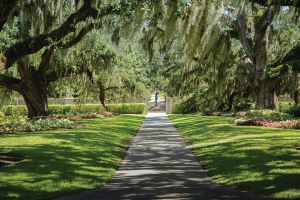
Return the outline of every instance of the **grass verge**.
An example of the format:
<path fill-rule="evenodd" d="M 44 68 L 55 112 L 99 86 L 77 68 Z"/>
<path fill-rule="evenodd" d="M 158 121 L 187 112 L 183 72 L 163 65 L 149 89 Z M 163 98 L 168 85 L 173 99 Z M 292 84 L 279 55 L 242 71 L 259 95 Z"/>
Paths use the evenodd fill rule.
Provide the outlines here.
<path fill-rule="evenodd" d="M 196 115 L 170 115 L 170 118 L 175 125 L 183 134 L 185 140 L 193 152 L 207 171 L 209 176 L 216 182 L 223 184 L 229 185 L 236 188 L 281 198 L 300 199 L 300 151 L 296 149 L 300 142 L 300 130 L 277 129 L 258 127 L 235 126 L 228 124 L 229 117 L 207 117 Z"/>
<path fill-rule="evenodd" d="M 121 115 L 112 118 L 83 120 L 80 122 L 86 127 L 81 129 L 63 130 L 42 132 L 5 135 L 0 135 L 0 151 L 11 152 L 24 156 L 25 160 L 16 164 L 0 168 L 0 199 L 4 200 L 9 199 L 28 199 L 32 200 L 45 199 L 51 199 L 68 194 L 103 186 L 113 176 L 131 141 L 138 130 L 144 118 L 142 115 Z"/>

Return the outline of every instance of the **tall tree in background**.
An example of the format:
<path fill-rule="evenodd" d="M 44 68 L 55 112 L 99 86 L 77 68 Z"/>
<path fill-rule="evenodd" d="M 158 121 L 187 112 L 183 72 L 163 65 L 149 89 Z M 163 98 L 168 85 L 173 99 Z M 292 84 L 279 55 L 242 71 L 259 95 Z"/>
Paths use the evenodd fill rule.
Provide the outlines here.
<path fill-rule="evenodd" d="M 248 1 L 253 3 L 251 4 L 245 2 L 240 10 L 239 9 L 234 24 L 236 32 L 245 52 L 248 65 L 252 66 L 254 75 L 253 82 L 255 93 L 255 105 L 256 109 L 276 109 L 276 91 L 280 77 L 273 77 L 268 74 L 268 72 L 270 65 L 275 66 L 286 64 L 293 60 L 283 59 L 275 63 L 271 63 L 268 54 L 268 49 L 270 46 L 271 41 L 269 39 L 271 34 L 270 29 L 273 28 L 274 24 L 278 20 L 278 16 L 281 13 L 293 12 L 295 8 L 299 8 L 299 1 Z M 293 20 L 287 23 L 294 23 Z M 282 29 L 277 31 L 283 31 Z M 281 57 L 283 55 L 277 55 Z"/>

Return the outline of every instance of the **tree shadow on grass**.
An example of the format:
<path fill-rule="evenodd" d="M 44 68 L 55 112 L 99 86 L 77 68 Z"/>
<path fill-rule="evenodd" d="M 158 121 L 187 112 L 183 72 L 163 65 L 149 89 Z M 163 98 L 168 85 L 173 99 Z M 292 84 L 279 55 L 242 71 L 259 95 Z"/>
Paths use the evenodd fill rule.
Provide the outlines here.
<path fill-rule="evenodd" d="M 108 119 L 84 120 L 82 123 L 86 125 L 85 129 L 52 131 L 37 133 L 29 136 L 35 136 L 41 140 L 40 144 L 33 144 L 27 143 L 22 146 L 17 145 L 13 145 L 6 148 L 23 155 L 26 160 L 21 164 L 4 167 L 0 169 L 0 199 L 51 199 L 66 194 L 102 186 L 106 182 L 110 179 L 119 165 L 120 160 L 125 154 L 127 148 L 142 121 L 142 116 L 119 116 L 114 118 Z M 9 136 L 9 138 L 17 138 L 21 140 L 29 134 L 19 135 Z M 49 141 L 44 143 L 42 141 Z"/>
<path fill-rule="evenodd" d="M 245 199 L 243 200 L 273 199 L 268 197 L 263 197 L 250 193 L 230 189 L 224 186 L 212 183 L 205 172 L 201 167 L 189 150 L 185 148 L 181 138 L 174 127 L 170 126 L 172 124 L 164 117 L 150 117 L 146 122 L 133 143 L 118 172 L 111 182 L 103 188 L 71 196 L 64 197 L 58 200 L 64 200 L 99 199 L 103 200 L 136 199 L 179 199 L 224 200 Z"/>
<path fill-rule="evenodd" d="M 296 149 L 296 144 L 300 144 L 300 131 L 294 130 L 264 128 L 260 127 L 239 127 L 227 124 L 227 119 L 219 117 L 201 117 L 193 115 L 177 116 L 172 118 L 175 123 L 177 128 L 182 131 L 185 138 L 190 147 L 210 176 L 218 182 L 224 183 L 243 190 L 246 190 L 279 197 L 289 197 L 295 199 L 300 199 L 300 153 Z"/>

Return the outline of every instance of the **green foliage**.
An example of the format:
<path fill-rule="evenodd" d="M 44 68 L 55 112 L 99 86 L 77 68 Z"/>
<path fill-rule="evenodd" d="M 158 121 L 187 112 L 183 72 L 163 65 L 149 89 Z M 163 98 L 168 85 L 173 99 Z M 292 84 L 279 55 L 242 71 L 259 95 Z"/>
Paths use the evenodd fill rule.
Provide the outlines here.
<path fill-rule="evenodd" d="M 1 108 L 3 112 L 6 116 L 16 116 L 14 115 L 26 116 L 27 114 L 27 110 L 26 106 L 20 105 L 8 105 L 10 106 L 5 106 Z"/>
<path fill-rule="evenodd" d="M 142 103 L 127 103 L 125 104 L 110 104 L 107 106 L 109 111 L 113 113 L 120 114 L 142 114 L 146 112 L 147 110 L 146 105 Z M 103 106 L 101 109 L 104 111 Z"/>
<path fill-rule="evenodd" d="M 100 88 L 104 88 L 104 95 L 102 95 L 101 99 L 105 99 L 106 104 L 112 103 L 143 102 L 144 98 L 149 96 L 149 80 L 148 73 L 149 61 L 146 56 L 138 45 L 136 41 L 123 41 L 117 46 L 112 43 L 110 34 L 101 32 L 97 30 L 93 30 L 79 43 L 75 46 L 69 49 L 67 53 L 64 51 L 60 54 L 56 56 L 58 67 L 64 66 L 63 63 L 67 62 L 70 66 L 74 66 L 77 68 L 87 68 L 90 73 L 88 76 L 82 74 L 81 78 L 75 77 L 70 77 L 62 79 L 50 85 L 50 95 L 55 97 L 60 96 L 64 96 L 68 91 L 72 91 L 71 94 L 75 97 L 84 99 L 85 98 L 90 98 L 99 99 L 100 93 Z"/>
<path fill-rule="evenodd" d="M 283 121 L 291 119 L 293 119 L 293 116 L 287 113 L 285 113 L 275 110 L 269 110 L 265 109 L 267 110 L 251 110 L 247 112 L 246 113 L 244 117 L 244 118 L 249 119 L 257 119 L 264 120 L 262 119 L 268 120 L 279 121 Z"/>
<path fill-rule="evenodd" d="M 58 114 L 69 115 L 76 115 L 83 114 L 96 113 L 100 113 L 101 107 L 101 105 L 97 104 L 76 104 L 72 105 L 49 105 L 49 110 L 50 114 L 54 115 Z"/>
<path fill-rule="evenodd" d="M 288 106 L 284 108 L 283 107 L 283 112 L 285 112 L 299 118 L 300 116 L 300 105 L 291 105 L 293 106 Z"/>
<path fill-rule="evenodd" d="M 278 105 L 279 110 L 285 112 L 285 110 L 286 110 L 293 106 L 294 104 L 295 103 L 287 102 L 279 102 Z"/>
<path fill-rule="evenodd" d="M 243 102 L 238 102 L 233 105 L 233 110 L 236 111 L 247 111 L 251 109 L 252 107 L 253 109 L 253 104 L 251 103 L 246 102 L 242 101 Z"/>
<path fill-rule="evenodd" d="M 49 113 L 52 115 L 78 115 L 91 114 L 96 113 L 94 114 L 99 114 L 105 110 L 103 106 L 99 104 L 76 104 L 72 105 L 49 105 Z M 107 106 L 109 111 L 114 113 L 117 114 L 142 114 L 146 112 L 147 111 L 146 106 L 145 104 L 141 103 L 128 103 L 124 104 L 108 104 Z M 16 105 L 14 106 L 5 106 L 2 108 L 2 112 L 7 116 L 26 116 L 27 114 L 26 106 L 20 105 Z"/>
<path fill-rule="evenodd" d="M 177 114 L 183 114 L 194 113 L 198 112 L 199 108 L 198 102 L 194 95 L 193 97 L 181 100 L 177 102 L 175 102 L 172 112 L 172 113 Z"/>
<path fill-rule="evenodd" d="M 0 128 L 0 133 L 9 133 L 28 132 L 45 131 L 60 128 L 72 128 L 76 127 L 74 122 L 69 120 L 70 119 L 58 119 L 52 118 L 46 119 L 30 120 L 26 117 L 22 116 L 11 116 L 9 117 L 4 117 L 1 119 Z"/>

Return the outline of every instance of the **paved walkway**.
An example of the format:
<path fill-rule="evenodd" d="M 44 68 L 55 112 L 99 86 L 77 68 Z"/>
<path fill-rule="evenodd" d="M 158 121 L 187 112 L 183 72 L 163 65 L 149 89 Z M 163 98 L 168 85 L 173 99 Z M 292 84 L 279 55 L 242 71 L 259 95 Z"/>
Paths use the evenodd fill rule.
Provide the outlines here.
<path fill-rule="evenodd" d="M 132 145 L 128 151 L 126 157 L 122 162 L 120 168 L 110 183 L 103 188 L 63 198 L 59 200 L 120 200 L 135 199 L 139 200 L 154 199 L 176 199 L 219 200 L 255 200 L 272 199 L 265 197 L 260 197 L 254 194 L 250 193 L 233 190 L 227 187 L 212 183 L 196 159 L 184 143 L 180 135 L 173 126 L 164 113 L 149 113 L 138 134 L 135 138 Z"/>

